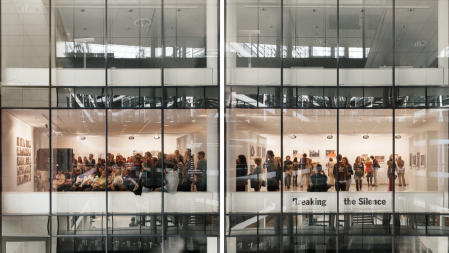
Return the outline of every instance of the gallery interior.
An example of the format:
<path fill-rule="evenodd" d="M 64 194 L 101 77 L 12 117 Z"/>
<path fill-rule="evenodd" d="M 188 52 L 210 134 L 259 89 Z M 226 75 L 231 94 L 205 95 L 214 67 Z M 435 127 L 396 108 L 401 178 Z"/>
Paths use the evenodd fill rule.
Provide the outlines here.
<path fill-rule="evenodd" d="M 190 1 L 118 0 L 1 0 L 0 5 L 0 38 L 1 198 L 0 253 L 155 252 L 247 253 L 252 252 L 381 252 L 410 253 L 449 252 L 449 3 L 445 0 L 326 0 L 236 1 L 194 0 Z"/>

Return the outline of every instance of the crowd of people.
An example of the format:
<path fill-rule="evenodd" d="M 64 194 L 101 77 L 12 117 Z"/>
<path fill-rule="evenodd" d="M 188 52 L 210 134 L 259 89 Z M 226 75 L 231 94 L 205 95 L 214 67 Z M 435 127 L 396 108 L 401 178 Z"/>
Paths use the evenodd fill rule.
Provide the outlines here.
<path fill-rule="evenodd" d="M 296 157 L 292 160 L 287 154 L 285 162 L 281 163 L 281 158 L 275 156 L 272 150 L 267 150 L 265 161 L 264 163 L 261 158 L 254 158 L 255 169 L 248 174 L 248 164 L 245 155 L 239 155 L 236 161 L 236 191 L 245 191 L 248 184 L 248 179 L 250 179 L 250 187 L 256 191 L 260 191 L 261 187 L 267 187 L 267 191 L 275 191 L 280 190 L 281 178 L 284 175 L 283 181 L 287 190 L 294 186 L 298 187 L 298 180 L 300 188 L 307 187 L 307 191 L 326 191 L 334 186 L 337 191 L 349 191 L 354 178 L 357 192 L 362 190 L 362 181 L 365 177 L 369 187 L 378 187 L 378 172 L 380 168 L 379 162 L 373 156 L 362 158 L 358 156 L 352 165 L 348 158 L 339 154 L 335 163 L 331 157 L 327 163 L 328 171 L 327 176 L 322 165 L 318 163 L 313 163 L 312 159 L 308 158 L 307 154 L 303 154 L 301 158 Z M 392 155 L 389 156 L 387 174 L 389 181 L 389 191 L 393 191 L 394 178 L 399 177 L 399 186 L 406 186 L 404 174 L 406 172 L 404 167 L 405 163 L 399 155 L 395 160 Z"/>
<path fill-rule="evenodd" d="M 72 159 L 72 168 L 68 171 L 57 171 L 57 175 L 54 176 L 52 184 L 54 191 L 106 191 L 131 191 L 138 195 L 142 192 L 162 191 L 172 193 L 179 191 L 187 192 L 194 191 L 207 191 L 207 162 L 205 158 L 205 152 L 201 151 L 197 154 L 197 164 L 195 165 L 191 149 L 187 149 L 183 157 L 177 149 L 173 154 L 167 154 L 163 155 L 160 151 L 155 158 L 150 152 L 145 152 L 144 155 L 138 154 L 126 158 L 119 154 L 115 155 L 108 153 L 106 159 L 98 158 L 97 162 L 92 154 L 82 159 L 73 154 Z"/>

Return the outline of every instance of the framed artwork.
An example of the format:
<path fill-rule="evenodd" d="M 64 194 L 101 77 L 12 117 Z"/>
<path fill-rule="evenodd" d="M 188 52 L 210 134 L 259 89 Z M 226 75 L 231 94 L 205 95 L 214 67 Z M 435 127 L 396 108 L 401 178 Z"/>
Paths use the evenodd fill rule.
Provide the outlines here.
<path fill-rule="evenodd" d="M 362 163 L 365 163 L 365 161 L 368 156 L 368 154 L 363 154 L 360 156 Z"/>
<path fill-rule="evenodd" d="M 415 167 L 416 165 L 416 155 L 412 155 L 412 166 Z"/>
<path fill-rule="evenodd" d="M 425 154 L 421 155 L 421 164 L 420 162 L 421 166 L 422 167 L 426 167 L 425 155 L 423 155 Z"/>
<path fill-rule="evenodd" d="M 299 155 L 298 150 L 293 150 L 293 157 L 299 157 Z"/>
<path fill-rule="evenodd" d="M 254 145 L 250 145 L 250 157 L 253 158 L 255 157 L 255 149 Z"/>
<path fill-rule="evenodd" d="M 336 150 L 326 150 L 326 158 L 336 157 Z"/>
<path fill-rule="evenodd" d="M 262 147 L 262 157 L 264 157 L 266 153 L 266 148 L 264 147 Z"/>
<path fill-rule="evenodd" d="M 262 148 L 261 147 L 257 147 L 257 155 L 258 157 L 262 157 Z"/>
<path fill-rule="evenodd" d="M 374 156 L 376 160 L 380 163 L 385 163 L 385 156 Z"/>
<path fill-rule="evenodd" d="M 309 158 L 319 158 L 320 156 L 319 150 L 309 150 Z"/>
<path fill-rule="evenodd" d="M 17 146 L 20 146 L 20 137 L 17 137 Z"/>
<path fill-rule="evenodd" d="M 420 166 L 420 152 L 418 152 L 416 156 L 416 166 L 419 170 Z"/>

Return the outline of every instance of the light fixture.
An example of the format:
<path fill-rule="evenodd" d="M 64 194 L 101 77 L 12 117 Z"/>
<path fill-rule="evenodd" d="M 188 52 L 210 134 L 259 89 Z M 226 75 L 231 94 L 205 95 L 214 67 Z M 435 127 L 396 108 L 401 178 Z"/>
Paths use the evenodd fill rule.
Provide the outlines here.
<path fill-rule="evenodd" d="M 248 118 L 244 121 L 247 122 L 249 124 L 250 123 L 250 119 Z"/>
<path fill-rule="evenodd" d="M 83 30 L 87 30 L 87 28 L 83 28 Z"/>
<path fill-rule="evenodd" d="M 408 27 L 404 25 L 400 27 L 405 28 Z"/>
<path fill-rule="evenodd" d="M 81 9 L 80 12 L 85 12 L 85 9 Z"/>
<path fill-rule="evenodd" d="M 150 20 L 152 19 L 146 18 L 140 18 L 142 19 L 137 19 L 134 23 L 134 25 L 139 27 L 150 26 L 152 21 Z"/>
<path fill-rule="evenodd" d="M 365 12 L 365 10 L 364 9 L 360 9 L 360 12 Z"/>
<path fill-rule="evenodd" d="M 319 27 L 318 26 L 314 26 L 315 29 Z"/>
<path fill-rule="evenodd" d="M 129 121 L 124 121 L 127 123 L 132 122 L 128 120 Z"/>
<path fill-rule="evenodd" d="M 327 139 L 333 139 L 333 135 L 331 134 L 327 136 Z"/>
<path fill-rule="evenodd" d="M 394 137 L 397 139 L 401 139 L 401 135 L 399 134 Z"/>
<path fill-rule="evenodd" d="M 310 10 L 313 12 L 314 12 L 318 11 L 315 9 Z"/>
<path fill-rule="evenodd" d="M 413 44 L 413 47 L 425 47 L 427 44 L 427 42 L 423 40 L 419 41 L 415 41 Z"/>
<path fill-rule="evenodd" d="M 369 134 L 365 135 L 364 134 L 363 139 L 369 139 L 369 135 L 367 135 Z"/>
<path fill-rule="evenodd" d="M 179 12 L 183 10 L 180 8 L 177 9 L 178 13 Z"/>
<path fill-rule="evenodd" d="M 128 12 L 133 12 L 133 9 L 129 9 Z"/>
<path fill-rule="evenodd" d="M 192 123 L 196 123 L 196 119 L 194 117 L 192 120 Z"/>
<path fill-rule="evenodd" d="M 410 11 L 410 12 L 415 10 L 412 8 L 411 8 L 407 10 Z"/>
<path fill-rule="evenodd" d="M 274 27 L 270 25 L 269 28 L 273 28 Z"/>
<path fill-rule="evenodd" d="M 131 30 L 130 26 L 129 28 L 128 26 L 127 30 Z"/>
<path fill-rule="evenodd" d="M 160 139 L 161 137 L 160 138 L 159 134 L 155 136 L 154 135 L 154 139 Z"/>
<path fill-rule="evenodd" d="M 422 123 L 425 123 L 426 121 L 425 117 L 422 121 Z"/>
<path fill-rule="evenodd" d="M 87 138 L 84 136 L 79 139 L 84 140 Z"/>
<path fill-rule="evenodd" d="M 266 9 L 264 8 L 259 9 L 262 11 L 266 11 Z"/>
<path fill-rule="evenodd" d="M 296 139 L 296 135 L 295 134 L 291 135 L 290 139 L 291 138 L 292 139 Z"/>
<path fill-rule="evenodd" d="M 134 140 L 135 138 L 133 135 L 129 137 L 129 140 Z"/>

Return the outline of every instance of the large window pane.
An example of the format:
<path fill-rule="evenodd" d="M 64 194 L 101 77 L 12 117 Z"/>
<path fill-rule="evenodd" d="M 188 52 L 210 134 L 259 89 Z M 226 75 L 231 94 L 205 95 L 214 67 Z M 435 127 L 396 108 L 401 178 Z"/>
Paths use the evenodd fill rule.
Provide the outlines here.
<path fill-rule="evenodd" d="M 49 192 L 50 188 L 49 179 L 51 171 L 49 161 L 50 157 L 49 146 L 49 110 L 12 110 L 1 110 L 2 132 L 2 188 L 3 214 L 48 214 L 50 206 L 50 197 Z"/>

